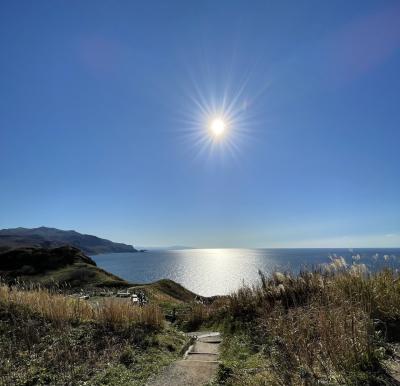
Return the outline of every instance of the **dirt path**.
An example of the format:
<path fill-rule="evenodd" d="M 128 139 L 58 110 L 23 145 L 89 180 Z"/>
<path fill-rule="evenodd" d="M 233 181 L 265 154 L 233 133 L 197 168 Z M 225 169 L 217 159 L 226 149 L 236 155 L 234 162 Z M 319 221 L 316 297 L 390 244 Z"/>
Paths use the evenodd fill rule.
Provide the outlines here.
<path fill-rule="evenodd" d="M 188 335 L 197 338 L 193 344 L 186 353 L 183 359 L 176 362 L 166 368 L 156 377 L 148 382 L 146 386 L 202 386 L 211 380 L 215 375 L 218 367 L 219 345 L 221 342 L 221 337 L 219 333 L 207 332 L 195 332 Z"/>

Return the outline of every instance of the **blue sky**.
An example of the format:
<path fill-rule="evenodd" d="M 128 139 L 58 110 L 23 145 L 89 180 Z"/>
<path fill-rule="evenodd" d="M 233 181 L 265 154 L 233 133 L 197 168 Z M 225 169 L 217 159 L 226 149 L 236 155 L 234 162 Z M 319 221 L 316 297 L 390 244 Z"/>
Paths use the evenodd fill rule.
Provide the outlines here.
<path fill-rule="evenodd" d="M 400 246 L 400 115 L 399 102 L 400 80 L 400 6 L 398 1 L 145 1 L 90 1 L 2 1 L 0 8 L 0 227 L 45 226 L 72 229 L 138 245 L 149 246 L 178 244 L 202 247 L 327 247 Z M 209 135 L 209 121 L 218 114 L 228 121 L 225 135 L 216 141 Z"/>

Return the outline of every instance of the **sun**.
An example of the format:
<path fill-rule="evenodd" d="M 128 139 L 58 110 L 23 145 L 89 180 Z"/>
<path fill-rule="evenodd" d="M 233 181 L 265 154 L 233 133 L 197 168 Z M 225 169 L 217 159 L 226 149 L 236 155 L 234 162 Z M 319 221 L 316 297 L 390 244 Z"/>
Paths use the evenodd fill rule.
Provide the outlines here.
<path fill-rule="evenodd" d="M 211 122 L 210 126 L 210 130 L 211 134 L 215 137 L 219 137 L 223 135 L 226 129 L 226 125 L 225 121 L 221 118 L 214 118 Z"/>

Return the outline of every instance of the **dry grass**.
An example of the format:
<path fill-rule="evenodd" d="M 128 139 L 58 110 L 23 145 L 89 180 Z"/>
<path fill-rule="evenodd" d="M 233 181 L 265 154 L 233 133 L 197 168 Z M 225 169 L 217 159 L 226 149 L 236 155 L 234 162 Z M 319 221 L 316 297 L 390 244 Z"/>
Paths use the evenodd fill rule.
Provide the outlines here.
<path fill-rule="evenodd" d="M 59 326 L 68 323 L 74 323 L 93 322 L 105 326 L 118 328 L 133 325 L 138 325 L 156 328 L 161 328 L 163 324 L 163 316 L 161 310 L 156 305 L 148 305 L 143 307 L 133 306 L 129 301 L 123 302 L 116 299 L 107 299 L 102 305 L 96 306 L 92 305 L 86 301 L 66 296 L 62 294 L 54 293 L 47 289 L 40 288 L 33 288 L 25 290 L 0 284 L 0 301 L 5 308 L 15 305 L 25 307 L 30 311 L 46 319 Z"/>
<path fill-rule="evenodd" d="M 383 347 L 385 339 L 400 335 L 400 276 L 395 270 L 385 270 L 373 274 L 367 272 L 364 266 L 360 264 L 348 266 L 343 259 L 337 258 L 325 267 L 312 272 L 302 272 L 298 275 L 275 273 L 269 276 L 260 273 L 260 282 L 252 287 L 245 286 L 229 296 L 220 299 L 217 305 L 203 306 L 204 310 L 194 309 L 191 318 L 198 320 L 202 318 L 204 323 L 218 323 L 224 327 L 227 334 L 235 335 L 245 333 L 248 337 L 254 354 L 263 358 L 256 369 L 252 368 L 236 369 L 231 377 L 232 384 L 252 384 L 249 372 L 257 373 L 257 384 L 263 384 L 261 380 L 263 372 L 269 376 L 265 384 L 290 385 L 310 385 L 322 381 L 331 384 L 367 384 L 375 382 L 381 375 L 380 362 L 385 352 Z M 243 364 L 238 363 L 236 367 L 240 368 Z"/>
<path fill-rule="evenodd" d="M 164 361 L 172 360 L 175 354 L 158 342 L 157 336 L 167 333 L 164 327 L 163 316 L 158 306 L 152 305 L 141 307 L 132 305 L 129 299 L 106 299 L 101 304 L 93 303 L 59 293 L 59 289 L 50 290 L 38 287 L 20 285 L 11 287 L 0 283 L 0 384 L 9 385 L 47 384 L 68 385 L 81 384 L 93 378 L 100 377 L 110 378 L 109 371 L 113 374 L 109 384 L 123 385 L 126 379 L 130 380 L 129 384 L 140 385 L 143 379 L 150 375 L 151 371 L 145 369 L 155 369 Z M 130 369 L 137 361 L 141 361 L 138 369 Z M 103 384 L 100 379 L 87 384 Z M 156 353 L 153 359 L 151 352 Z"/>
<path fill-rule="evenodd" d="M 331 283 L 331 289 L 337 298 L 343 298 L 348 299 L 359 306 L 373 318 L 386 322 L 390 320 L 400 320 L 400 277 L 398 272 L 388 269 L 382 271 L 374 274 L 364 273 L 359 273 L 352 271 L 337 275 Z"/>
<path fill-rule="evenodd" d="M 316 301 L 306 306 L 295 307 L 287 310 L 278 307 L 270 313 L 259 319 L 259 323 L 262 333 L 258 339 L 259 343 L 264 344 L 265 355 L 271 368 L 280 384 L 300 384 L 307 379 L 317 380 L 321 378 L 340 383 L 351 384 L 351 379 L 356 371 L 375 366 L 375 348 L 373 342 L 373 325 L 371 319 L 356 306 L 349 303 L 344 303 L 340 305 L 325 305 Z"/>
<path fill-rule="evenodd" d="M 128 302 L 120 302 L 112 299 L 108 299 L 103 302 L 102 306 L 95 309 L 95 315 L 94 319 L 98 322 L 105 325 L 128 325 L 133 322 L 133 323 L 145 326 L 150 326 L 156 328 L 162 327 L 164 318 L 159 307 L 155 305 L 147 305 L 143 307 L 133 306 Z"/>
<path fill-rule="evenodd" d="M 145 384 L 147 378 L 163 366 L 179 357 L 181 348 L 186 342 L 186 338 L 172 329 L 160 328 L 162 321 L 158 308 L 151 306 L 140 308 L 123 301 L 107 299 L 103 307 L 91 306 L 88 302 L 71 298 L 39 289 L 33 289 L 26 291 L 0 286 L 0 385 L 13 385 L 17 386 L 36 385 L 139 385 Z"/>

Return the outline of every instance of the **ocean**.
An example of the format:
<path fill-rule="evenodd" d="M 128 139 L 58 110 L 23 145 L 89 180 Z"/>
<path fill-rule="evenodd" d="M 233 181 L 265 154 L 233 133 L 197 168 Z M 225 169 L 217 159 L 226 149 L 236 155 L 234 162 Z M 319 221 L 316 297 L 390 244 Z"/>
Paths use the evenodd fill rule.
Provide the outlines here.
<path fill-rule="evenodd" d="M 394 268 L 400 268 L 400 248 L 352 249 L 304 249 L 230 249 L 194 249 L 172 250 L 158 250 L 134 253 L 118 253 L 97 255 L 92 257 L 100 267 L 122 278 L 134 283 L 146 283 L 165 278 L 172 279 L 192 291 L 200 295 L 207 296 L 228 294 L 237 289 L 243 284 L 252 284 L 257 282 L 259 277 L 258 272 L 260 270 L 267 274 L 275 270 L 295 272 L 305 268 L 312 268 L 322 264 L 330 262 L 330 257 L 343 257 L 348 264 L 356 263 L 365 264 L 372 270 L 388 266 Z"/>

